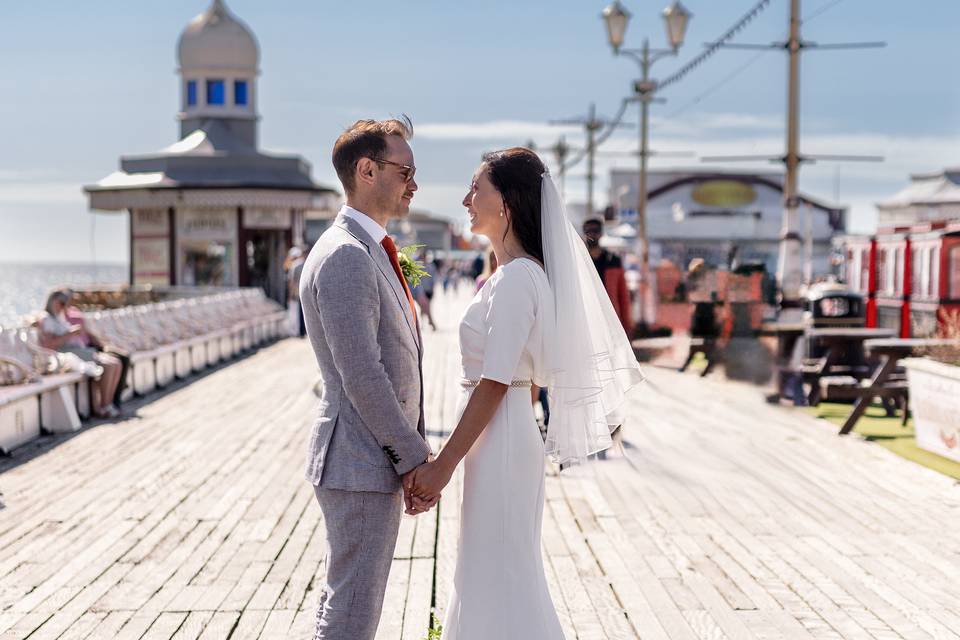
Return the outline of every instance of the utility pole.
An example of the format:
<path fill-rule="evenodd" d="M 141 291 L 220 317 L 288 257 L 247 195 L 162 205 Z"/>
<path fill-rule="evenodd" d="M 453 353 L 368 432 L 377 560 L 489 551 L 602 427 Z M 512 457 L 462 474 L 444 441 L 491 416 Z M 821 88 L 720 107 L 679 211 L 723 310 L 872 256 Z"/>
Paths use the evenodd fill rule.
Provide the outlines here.
<path fill-rule="evenodd" d="M 558 140 L 550 149 L 554 154 L 556 162 L 559 168 L 558 170 L 560 183 L 561 199 L 565 202 L 565 184 L 567 165 L 566 167 L 567 158 L 572 149 L 566 142 L 564 136 L 560 136 Z"/>
<path fill-rule="evenodd" d="M 785 166 L 786 170 L 783 195 L 784 201 L 784 212 L 780 238 L 777 279 L 780 284 L 781 296 L 781 308 L 801 307 L 800 298 L 802 279 L 801 239 L 798 227 L 799 196 L 798 187 L 799 166 L 801 161 L 799 150 L 799 79 L 800 53 L 802 45 L 800 37 L 800 0 L 791 0 L 789 41 L 787 42 L 788 58 L 788 81 Z"/>
<path fill-rule="evenodd" d="M 784 163 L 785 167 L 783 194 L 784 209 L 780 237 L 777 273 L 781 319 L 790 320 L 799 319 L 803 306 L 801 295 L 804 277 L 803 268 L 803 241 L 799 226 L 800 197 L 798 188 L 799 168 L 802 163 L 821 160 L 864 161 L 882 161 L 883 157 L 873 156 L 824 155 L 803 155 L 800 151 L 799 133 L 800 81 L 800 54 L 807 49 L 843 49 L 883 47 L 886 43 L 878 42 L 835 44 L 822 45 L 802 40 L 800 28 L 802 21 L 800 10 L 800 0 L 790 0 L 789 37 L 788 42 L 765 45 L 737 44 L 722 44 L 724 48 L 739 49 L 785 49 L 788 54 L 786 141 L 785 155 L 778 157 L 759 156 L 703 157 L 704 162 L 723 161 L 755 161 L 761 159 Z"/>
<path fill-rule="evenodd" d="M 595 104 L 590 103 L 587 115 L 570 119 L 550 121 L 550 124 L 565 125 L 575 124 L 583 126 L 586 138 L 585 152 L 587 160 L 587 172 L 586 176 L 587 186 L 586 216 L 588 219 L 594 217 L 593 195 L 595 179 L 596 133 L 607 126 L 616 126 L 616 124 L 596 115 Z M 570 148 L 566 147 L 568 153 Z"/>

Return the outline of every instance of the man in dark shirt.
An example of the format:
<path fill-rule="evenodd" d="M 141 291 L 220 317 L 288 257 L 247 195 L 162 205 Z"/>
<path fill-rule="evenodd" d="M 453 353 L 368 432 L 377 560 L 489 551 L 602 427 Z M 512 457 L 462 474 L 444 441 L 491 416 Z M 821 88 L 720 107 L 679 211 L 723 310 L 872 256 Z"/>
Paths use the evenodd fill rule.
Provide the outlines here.
<path fill-rule="evenodd" d="M 598 219 L 588 219 L 583 224 L 583 231 L 586 245 L 603 284 L 613 305 L 615 311 L 627 335 L 628 339 L 632 338 L 633 324 L 631 313 L 630 297 L 625 278 L 625 272 L 620 258 L 600 246 L 600 240 L 603 235 L 603 222 Z"/>

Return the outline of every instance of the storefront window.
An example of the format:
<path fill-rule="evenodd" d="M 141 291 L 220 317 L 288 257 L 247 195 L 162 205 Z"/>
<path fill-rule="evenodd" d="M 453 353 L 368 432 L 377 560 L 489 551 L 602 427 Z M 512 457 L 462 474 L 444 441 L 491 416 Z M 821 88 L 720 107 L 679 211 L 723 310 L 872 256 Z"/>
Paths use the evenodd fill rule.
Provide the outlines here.
<path fill-rule="evenodd" d="M 916 296 L 925 297 L 926 294 L 923 270 L 923 257 L 926 250 L 914 247 L 911 251 L 911 293 Z"/>
<path fill-rule="evenodd" d="M 236 212 L 231 210 L 197 210 L 180 210 L 176 211 L 177 225 L 177 283 L 187 286 L 236 286 L 238 282 L 237 234 L 238 230 Z"/>
<path fill-rule="evenodd" d="M 960 298 L 960 246 L 955 246 L 950 248 L 948 256 L 949 292 L 949 297 L 955 300 Z"/>
<path fill-rule="evenodd" d="M 893 279 L 894 286 L 893 293 L 896 295 L 900 295 L 903 291 L 904 282 L 903 278 L 904 274 L 904 250 L 901 248 L 897 248 L 894 253 L 895 257 L 894 264 L 894 274 Z"/>
<path fill-rule="evenodd" d="M 182 284 L 186 286 L 226 286 L 233 281 L 231 267 L 233 260 L 231 243 L 211 241 L 189 241 L 183 243 L 182 257 L 183 261 Z"/>
<path fill-rule="evenodd" d="M 880 249 L 878 252 L 878 291 L 884 294 L 890 293 L 889 289 L 891 284 L 888 260 L 888 249 Z"/>
<path fill-rule="evenodd" d="M 860 292 L 868 292 L 870 284 L 870 252 L 868 248 L 859 252 Z"/>
<path fill-rule="evenodd" d="M 934 247 L 930 249 L 929 261 L 930 287 L 931 297 L 939 299 L 941 294 L 940 289 L 940 280 L 939 247 Z"/>

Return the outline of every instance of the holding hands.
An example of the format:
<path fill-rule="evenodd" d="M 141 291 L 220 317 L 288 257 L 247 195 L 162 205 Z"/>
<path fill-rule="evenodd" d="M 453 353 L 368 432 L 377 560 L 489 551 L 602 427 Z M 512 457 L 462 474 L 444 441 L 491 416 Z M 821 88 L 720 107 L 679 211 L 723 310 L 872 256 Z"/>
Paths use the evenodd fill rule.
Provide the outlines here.
<path fill-rule="evenodd" d="M 432 454 L 425 463 L 404 475 L 402 480 L 406 510 L 407 515 L 414 515 L 425 512 L 437 504 L 440 498 L 441 492 L 451 479 L 455 467 L 446 465 L 443 461 L 434 459 Z"/>

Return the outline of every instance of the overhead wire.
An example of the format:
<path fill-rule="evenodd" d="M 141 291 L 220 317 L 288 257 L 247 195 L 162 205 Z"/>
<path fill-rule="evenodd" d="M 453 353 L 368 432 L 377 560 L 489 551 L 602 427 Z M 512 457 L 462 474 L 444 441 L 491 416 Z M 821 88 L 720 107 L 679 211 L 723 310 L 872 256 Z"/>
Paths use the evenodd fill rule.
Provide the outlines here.
<path fill-rule="evenodd" d="M 718 82 L 707 89 L 682 106 L 667 115 L 666 120 L 675 117 L 698 103 L 724 86 L 755 63 L 769 51 L 764 50 L 757 53 Z M 822 5 L 807 16 L 803 18 L 803 22 L 805 23 L 819 17 L 846 0 L 831 0 Z"/>
<path fill-rule="evenodd" d="M 809 22 L 837 6 L 845 0 L 831 0 L 820 7 L 807 16 L 802 19 L 803 23 Z"/>
<path fill-rule="evenodd" d="M 602 132 L 594 141 L 594 147 L 597 147 L 609 138 L 622 120 L 623 116 L 630 101 L 627 99 L 623 99 L 619 110 L 614 118 L 610 120 L 610 124 L 607 129 Z M 588 149 L 584 148 L 579 150 L 577 154 L 568 161 L 564 163 L 563 167 L 565 171 L 579 163 L 588 154 Z"/>
<path fill-rule="evenodd" d="M 678 81 L 713 55 L 721 46 L 729 41 L 751 22 L 765 9 L 769 6 L 772 0 L 760 0 L 753 7 L 719 37 L 709 45 L 707 49 L 665 80 L 657 85 L 658 90 Z M 597 147 L 608 139 L 619 125 L 631 100 L 623 99 L 616 116 L 609 121 L 607 127 L 598 135 L 594 146 Z M 585 148 L 564 164 L 564 170 L 571 168 L 584 159 L 588 153 Z M 738 74 L 759 58 L 757 56 L 724 80 L 726 81 Z M 834 5 L 843 0 L 833 0 Z M 695 100 L 702 99 L 708 93 Z M 718 86 L 708 91 L 716 90 Z"/>
<path fill-rule="evenodd" d="M 709 44 L 705 50 L 673 74 L 657 84 L 658 91 L 678 81 L 713 55 L 725 44 L 729 41 L 758 16 L 770 4 L 771 0 L 760 0 L 753 8 L 717 39 Z"/>
<path fill-rule="evenodd" d="M 761 51 L 750 58 L 747 61 L 713 85 L 689 101 L 666 116 L 666 119 L 670 119 L 682 113 L 691 107 L 697 105 L 704 99 L 722 88 L 728 83 L 745 71 L 769 51 Z"/>

